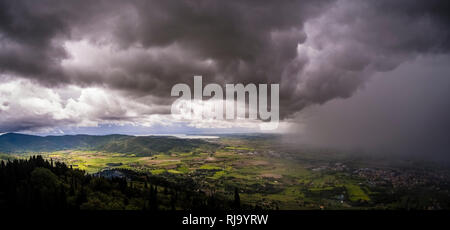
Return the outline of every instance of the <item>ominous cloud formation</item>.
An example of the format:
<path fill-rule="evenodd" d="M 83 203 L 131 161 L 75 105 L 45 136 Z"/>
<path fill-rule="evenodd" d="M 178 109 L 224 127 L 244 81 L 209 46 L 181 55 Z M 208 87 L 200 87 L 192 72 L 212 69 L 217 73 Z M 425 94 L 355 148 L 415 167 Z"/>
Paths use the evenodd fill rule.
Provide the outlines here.
<path fill-rule="evenodd" d="M 130 1 L 126 3 L 118 1 L 91 1 L 67 4 L 62 1 L 46 1 L 42 2 L 26 1 L 5 1 L 2 5 L 2 19 L 1 28 L 4 42 L 2 46 L 2 71 L 15 73 L 32 78 L 36 78 L 45 83 L 104 84 L 112 87 L 135 91 L 141 91 L 166 97 L 168 90 L 173 84 L 182 81 L 191 81 L 193 74 L 201 74 L 213 81 L 218 80 L 232 82 L 236 79 L 246 82 L 275 82 L 287 63 L 295 57 L 297 44 L 305 41 L 306 35 L 302 30 L 304 21 L 320 12 L 325 4 L 319 1 L 220 1 Z M 81 58 L 85 58 L 98 50 L 107 49 L 111 52 L 104 53 L 103 60 L 93 59 L 81 67 L 78 62 L 64 65 L 63 60 L 74 58 L 67 49 L 67 43 L 76 49 L 71 52 L 77 52 L 77 42 L 88 41 L 90 48 Z"/>
<path fill-rule="evenodd" d="M 308 36 L 306 42 L 299 45 L 297 63 L 306 63 L 299 66 L 299 70 L 285 75 L 287 83 L 283 85 L 289 88 L 284 91 L 292 94 L 291 101 L 296 101 L 291 107 L 293 111 L 300 109 L 307 105 L 326 102 L 334 98 L 346 98 L 352 95 L 355 90 L 366 82 L 367 78 L 377 72 L 384 72 L 393 70 L 401 63 L 413 59 L 422 54 L 433 53 L 448 53 L 450 42 L 449 18 L 448 13 L 449 5 L 443 1 L 414 1 L 338 1 L 320 16 L 307 22 L 304 30 Z"/>
<path fill-rule="evenodd" d="M 237 1 L 207 0 L 164 0 L 156 1 L 138 0 L 122 1 L 116 0 L 74 1 L 52 0 L 33 1 L 21 0 L 14 1 L 0 0 L 0 68 L 2 81 L 0 88 L 2 95 L 0 110 L 1 131 L 22 131 L 62 125 L 80 125 L 127 121 L 142 124 L 168 113 L 171 101 L 170 90 L 175 83 L 192 83 L 192 75 L 202 75 L 206 83 L 280 83 L 280 111 L 283 119 L 295 119 L 307 106 L 324 103 L 337 98 L 348 98 L 367 83 L 371 76 L 392 71 L 401 65 L 424 55 L 447 55 L 450 48 L 450 6 L 446 0 L 381 0 L 377 1 L 345 0 L 259 0 Z M 30 88 L 43 90 L 34 94 L 27 93 Z M 106 101 L 95 104 L 99 97 L 104 97 Z M 28 96 L 32 102 L 23 102 Z M 35 105 L 41 105 L 43 109 L 37 109 Z M 19 110 L 22 116 L 15 116 Z"/>
<path fill-rule="evenodd" d="M 448 139 L 450 128 L 450 101 L 446 99 L 450 97 L 449 56 L 426 56 L 404 64 L 390 73 L 377 74 L 369 83 L 369 87 L 356 93 L 351 98 L 344 100 L 333 100 L 322 106 L 313 106 L 306 109 L 300 114 L 298 119 L 302 121 L 303 129 L 292 129 L 297 133 L 292 137 L 295 141 L 287 139 L 290 143 L 307 144 L 324 147 L 339 148 L 354 150 L 364 150 L 368 153 L 375 153 L 417 155 L 423 155 L 448 160 L 450 145 Z"/>

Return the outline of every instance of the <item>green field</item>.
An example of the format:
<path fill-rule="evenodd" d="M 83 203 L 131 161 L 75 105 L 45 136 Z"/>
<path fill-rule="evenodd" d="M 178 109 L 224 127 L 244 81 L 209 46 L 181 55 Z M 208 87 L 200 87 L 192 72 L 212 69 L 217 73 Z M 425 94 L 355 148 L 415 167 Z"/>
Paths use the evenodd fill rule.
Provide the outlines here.
<path fill-rule="evenodd" d="M 167 177 L 174 176 L 180 177 L 184 176 L 194 178 L 205 191 L 213 190 L 232 197 L 231 188 L 238 187 L 240 190 L 242 203 L 259 204 L 266 208 L 299 209 L 305 208 L 305 201 L 310 204 L 307 208 L 319 208 L 325 204 L 319 197 L 320 191 L 331 190 L 336 186 L 345 186 L 341 184 L 329 184 L 333 176 L 327 176 L 311 171 L 301 164 L 266 156 L 242 153 L 241 151 L 256 151 L 252 148 L 238 147 L 226 147 L 214 153 L 191 152 L 185 153 L 160 154 L 146 157 L 142 157 L 131 154 L 73 150 L 43 153 L 44 158 L 64 162 L 74 168 L 80 169 L 90 173 L 95 173 L 106 169 L 125 168 Z M 349 196 L 349 201 L 355 202 L 369 199 L 359 187 L 349 181 L 345 181 Z M 337 203 L 333 205 L 342 206 Z"/>

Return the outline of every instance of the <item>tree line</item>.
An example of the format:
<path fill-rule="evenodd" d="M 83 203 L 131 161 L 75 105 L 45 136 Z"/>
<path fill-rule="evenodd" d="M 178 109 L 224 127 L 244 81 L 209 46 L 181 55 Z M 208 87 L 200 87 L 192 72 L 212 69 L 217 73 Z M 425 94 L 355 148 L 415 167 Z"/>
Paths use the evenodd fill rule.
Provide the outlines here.
<path fill-rule="evenodd" d="M 207 195 L 197 190 L 187 181 L 176 183 L 166 181 L 162 178 L 158 178 L 154 176 L 129 170 L 120 170 L 126 176 L 121 178 L 117 177 L 107 178 L 88 174 L 84 171 L 70 167 L 64 163 L 45 160 L 42 156 L 38 155 L 25 159 L 17 159 L 0 162 L 0 209 L 9 210 L 15 209 L 22 210 L 26 209 L 41 210 L 147 210 L 151 211 L 164 210 L 225 210 L 247 208 L 252 208 L 241 205 L 237 187 L 234 192 L 234 199 L 211 194 Z"/>

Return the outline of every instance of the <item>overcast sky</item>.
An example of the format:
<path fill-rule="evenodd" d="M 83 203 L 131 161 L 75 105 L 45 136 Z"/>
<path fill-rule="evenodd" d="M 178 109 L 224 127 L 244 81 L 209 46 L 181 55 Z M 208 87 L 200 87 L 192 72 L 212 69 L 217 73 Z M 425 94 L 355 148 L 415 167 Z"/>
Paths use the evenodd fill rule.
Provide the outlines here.
<path fill-rule="evenodd" d="M 205 83 L 251 83 L 280 84 L 280 112 L 282 123 L 276 132 L 297 134 L 306 140 L 334 145 L 345 145 L 357 142 L 361 145 L 377 146 L 381 143 L 397 143 L 402 150 L 411 142 L 425 140 L 424 146 L 443 146 L 449 130 L 450 62 L 450 7 L 447 0 L 380 0 L 376 1 L 350 0 L 266 0 L 231 1 L 215 0 L 176 0 L 84 1 L 44 0 L 40 1 L 0 0 L 0 132 L 21 132 L 41 134 L 84 133 L 126 133 L 131 134 L 162 133 L 255 132 L 256 123 L 239 121 L 225 122 L 211 122 L 200 120 L 176 123 L 169 114 L 171 104 L 175 98 L 169 96 L 172 86 L 177 83 L 192 84 L 194 75 L 202 75 Z"/>

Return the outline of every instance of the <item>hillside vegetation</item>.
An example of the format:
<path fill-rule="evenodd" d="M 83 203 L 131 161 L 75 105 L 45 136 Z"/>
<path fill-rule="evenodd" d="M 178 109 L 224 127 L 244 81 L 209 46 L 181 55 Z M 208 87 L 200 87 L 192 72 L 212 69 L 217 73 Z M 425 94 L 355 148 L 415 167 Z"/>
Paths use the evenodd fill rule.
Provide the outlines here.
<path fill-rule="evenodd" d="M 81 135 L 51 136 L 45 137 L 13 133 L 9 133 L 0 136 L 0 150 L 4 153 L 44 152 L 51 152 L 72 149 L 102 151 L 131 154 L 142 156 L 152 155 L 160 153 L 179 152 L 189 152 L 201 147 L 202 149 L 211 150 L 217 149 L 217 144 L 213 144 L 200 139 L 183 139 L 174 137 L 160 136 L 145 136 L 109 135 L 103 136 Z"/>

